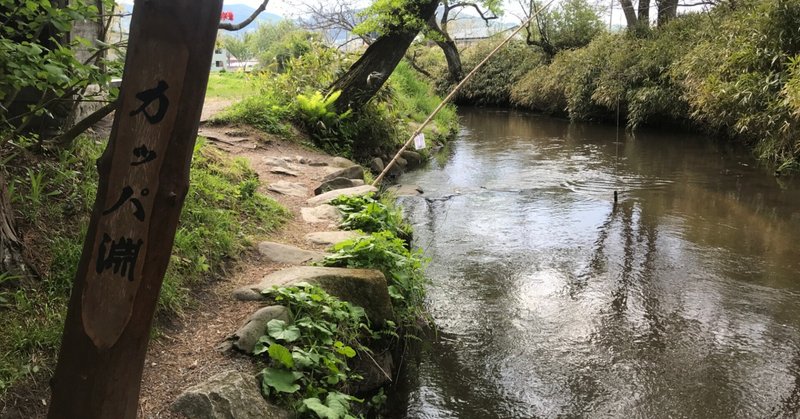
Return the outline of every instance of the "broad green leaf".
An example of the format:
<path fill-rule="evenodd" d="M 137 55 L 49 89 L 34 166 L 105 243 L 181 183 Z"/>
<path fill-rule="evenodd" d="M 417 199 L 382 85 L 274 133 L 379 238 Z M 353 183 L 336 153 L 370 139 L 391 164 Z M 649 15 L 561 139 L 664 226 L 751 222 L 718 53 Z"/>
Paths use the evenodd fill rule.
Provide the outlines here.
<path fill-rule="evenodd" d="M 287 326 L 285 321 L 277 319 L 270 320 L 267 325 L 268 333 L 271 337 L 289 342 L 292 342 L 300 338 L 300 329 L 293 325 L 289 325 Z"/>
<path fill-rule="evenodd" d="M 337 341 L 336 343 L 335 341 L 334 347 L 338 353 L 347 357 L 348 358 L 353 358 L 356 354 L 355 350 L 351 347 L 343 344 L 341 341 Z"/>
<path fill-rule="evenodd" d="M 270 345 L 268 351 L 270 358 L 282 364 L 288 368 L 294 368 L 294 361 L 292 355 L 288 349 L 284 346 L 276 343 L 272 343 L 274 344 Z"/>
<path fill-rule="evenodd" d="M 263 383 L 279 392 L 288 393 L 296 393 L 300 388 L 301 385 L 294 383 L 304 375 L 302 373 L 269 367 L 262 370 L 262 379 Z"/>

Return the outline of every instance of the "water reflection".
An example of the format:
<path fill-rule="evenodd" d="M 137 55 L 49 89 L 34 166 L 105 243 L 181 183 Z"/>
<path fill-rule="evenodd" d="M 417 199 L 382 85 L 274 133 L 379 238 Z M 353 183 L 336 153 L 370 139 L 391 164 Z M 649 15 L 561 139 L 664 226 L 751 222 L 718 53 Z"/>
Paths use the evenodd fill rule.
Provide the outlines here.
<path fill-rule="evenodd" d="M 510 112 L 482 110 L 463 114 L 465 130 L 444 163 L 403 177 L 403 182 L 421 184 L 427 195 L 402 201 L 416 229 L 416 241 L 433 260 L 428 272 L 433 281 L 428 300 L 440 335 L 424 347 L 400 384 L 402 400 L 396 401 L 398 418 L 655 417 L 763 417 L 796 415 L 800 404 L 800 282 L 800 252 L 792 239 L 800 234 L 800 188 L 789 180 L 779 183 L 742 152 L 683 134 L 650 133 L 615 141 L 615 128 L 569 124 L 563 121 Z M 620 203 L 612 203 L 613 190 L 622 191 Z"/>

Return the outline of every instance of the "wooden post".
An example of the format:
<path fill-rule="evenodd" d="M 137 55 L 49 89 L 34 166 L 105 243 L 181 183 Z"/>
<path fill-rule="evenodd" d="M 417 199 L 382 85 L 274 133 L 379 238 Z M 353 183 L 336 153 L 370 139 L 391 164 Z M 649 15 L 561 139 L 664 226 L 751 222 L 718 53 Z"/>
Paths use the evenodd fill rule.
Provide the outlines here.
<path fill-rule="evenodd" d="M 189 169 L 208 79 L 211 59 L 223 0 L 135 0 L 128 50 L 117 112 L 108 146 L 98 163 L 100 182 L 89 228 L 71 295 L 58 364 L 51 384 L 53 391 L 48 418 L 91 419 L 100 418 L 119 419 L 136 417 L 141 379 L 151 325 L 164 275 L 169 261 L 180 212 L 188 189 Z"/>

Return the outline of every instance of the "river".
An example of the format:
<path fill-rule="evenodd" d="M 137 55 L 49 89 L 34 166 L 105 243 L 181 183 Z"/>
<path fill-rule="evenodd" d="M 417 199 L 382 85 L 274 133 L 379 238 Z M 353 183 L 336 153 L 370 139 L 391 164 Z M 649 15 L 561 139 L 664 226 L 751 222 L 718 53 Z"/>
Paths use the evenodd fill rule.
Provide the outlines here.
<path fill-rule="evenodd" d="M 450 151 L 425 169 L 403 175 L 400 182 L 420 185 L 425 194 L 400 200 L 415 229 L 415 243 L 430 258 L 428 304 L 437 333 L 407 360 L 392 405 L 397 418 L 530 418 L 581 417 L 705 418 L 796 417 L 800 407 L 800 182 L 774 177 L 745 151 L 691 134 L 659 131 L 616 134 L 616 127 L 574 123 L 530 114 L 488 109 L 466 109 L 461 112 L 463 129 Z M 614 205 L 613 192 L 619 190 L 619 202 Z"/>

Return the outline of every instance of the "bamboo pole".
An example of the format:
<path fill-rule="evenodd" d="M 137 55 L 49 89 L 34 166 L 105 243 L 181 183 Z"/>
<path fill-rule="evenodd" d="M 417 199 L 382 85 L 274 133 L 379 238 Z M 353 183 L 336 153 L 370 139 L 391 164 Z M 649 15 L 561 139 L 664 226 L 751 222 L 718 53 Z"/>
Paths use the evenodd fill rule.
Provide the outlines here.
<path fill-rule="evenodd" d="M 493 50 L 455 86 L 447 96 L 427 118 L 414 132 L 374 181 L 371 186 L 376 186 L 384 178 L 386 174 L 396 162 L 400 156 L 423 130 L 444 107 L 448 103 L 452 100 L 455 95 L 488 61 L 517 35 L 524 28 L 531 23 L 534 19 L 551 5 L 556 0 L 550 0 L 547 4 L 534 13 L 506 38 Z"/>

